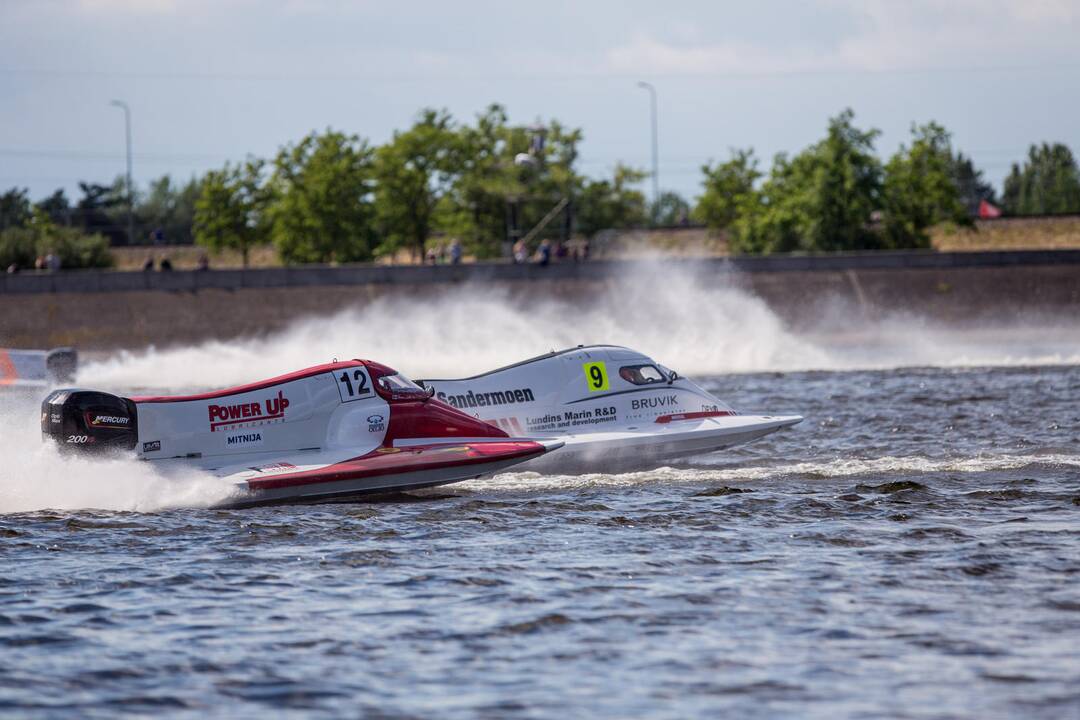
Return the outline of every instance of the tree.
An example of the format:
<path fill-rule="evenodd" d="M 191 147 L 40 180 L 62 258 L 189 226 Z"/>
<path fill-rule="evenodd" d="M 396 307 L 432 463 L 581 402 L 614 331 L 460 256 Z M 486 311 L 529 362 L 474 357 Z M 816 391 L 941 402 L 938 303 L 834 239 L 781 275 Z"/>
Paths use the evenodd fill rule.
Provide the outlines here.
<path fill-rule="evenodd" d="M 221 171 L 209 171 L 202 180 L 200 193 L 195 203 L 194 222 L 194 235 L 196 243 L 214 250 L 233 249 L 241 253 L 243 265 L 247 267 L 250 248 L 265 240 L 267 193 L 263 180 L 264 161 L 250 157 L 245 163 L 234 165 L 227 164 Z"/>
<path fill-rule="evenodd" d="M 111 245 L 126 245 L 129 241 L 124 220 L 127 200 L 127 191 L 124 177 L 119 175 L 112 185 L 80 182 L 79 186 L 83 196 L 78 202 L 73 214 L 76 223 L 86 234 L 101 234 L 107 236 Z"/>
<path fill-rule="evenodd" d="M 576 194 L 584 182 L 574 169 L 582 136 L 581 130 L 567 128 L 557 121 L 529 126 L 509 126 L 505 109 L 498 105 L 492 105 L 477 117 L 475 125 L 461 127 L 461 169 L 445 202 L 444 227 L 463 236 L 476 254 L 481 257 L 498 255 L 504 240 L 508 240 L 513 232 L 522 235 L 534 226 L 565 197 L 573 207 L 577 204 Z M 562 226 L 564 235 L 569 231 L 568 213 Z M 519 155 L 529 159 L 517 162 Z"/>
<path fill-rule="evenodd" d="M 391 141 L 377 149 L 375 155 L 375 174 L 377 181 L 375 208 L 382 240 L 377 250 L 378 254 L 390 253 L 402 246 L 412 247 L 415 257 L 423 257 L 427 241 L 434 230 L 441 228 L 440 214 L 445 215 L 448 208 L 443 201 L 449 194 L 461 168 L 461 138 L 447 112 L 426 109 L 409 131 L 395 133 Z"/>
<path fill-rule="evenodd" d="M 72 208 L 63 188 L 57 190 L 44 199 L 38 202 L 35 206 L 47 215 L 53 223 L 69 226 L 72 224 Z"/>
<path fill-rule="evenodd" d="M 24 227 L 30 220 L 32 213 L 32 208 L 27 189 L 21 189 L 14 187 L 0 196 L 0 231 L 10 228 Z"/>
<path fill-rule="evenodd" d="M 830 120 L 826 137 L 789 160 L 785 154 L 777 154 L 768 179 L 757 193 L 743 192 L 735 203 L 719 193 L 714 223 L 726 223 L 732 227 L 731 248 L 737 252 L 839 251 L 875 248 L 880 241 L 871 226 L 872 214 L 879 202 L 882 179 L 881 165 L 874 153 L 873 143 L 879 134 L 877 130 L 862 131 L 853 125 L 854 115 L 850 109 Z M 734 167 L 724 172 L 735 173 L 730 185 L 736 189 L 747 185 L 739 185 L 740 157 L 733 157 Z"/>
<path fill-rule="evenodd" d="M 757 170 L 758 162 L 752 149 L 731 151 L 731 157 L 727 162 L 702 166 L 704 191 L 694 210 L 694 217 L 714 231 L 729 229 L 743 211 L 747 202 L 753 200 L 756 193 L 755 184 L 762 174 Z"/>
<path fill-rule="evenodd" d="M 878 130 L 861 131 L 852 124 L 854 113 L 849 109 L 830 121 L 828 134 L 825 140 L 816 147 L 813 166 L 813 199 L 807 236 L 809 247 L 818 250 L 848 250 L 870 248 L 876 246 L 875 237 L 869 226 L 872 213 L 876 208 L 881 187 L 881 165 L 874 152 L 873 142 L 880 134 Z"/>
<path fill-rule="evenodd" d="M 143 196 L 136 209 L 137 221 L 143 229 L 142 236 L 146 237 L 151 233 L 160 231 L 166 243 L 185 244 L 193 241 L 193 227 L 196 202 L 201 190 L 199 181 L 192 177 L 185 185 L 178 185 L 173 182 L 170 176 L 166 175 L 151 182 L 147 193 Z"/>
<path fill-rule="evenodd" d="M 371 259 L 376 243 L 374 201 L 374 153 L 365 141 L 354 135 L 347 135 L 327 129 L 323 134 L 312 133 L 295 145 L 282 148 L 275 161 L 271 187 L 273 198 L 269 210 L 272 239 L 283 261 L 289 263 L 362 261 Z"/>
<path fill-rule="evenodd" d="M 1015 215 L 1031 215 L 1073 213 L 1080 212 L 1080 171 L 1075 158 L 1067 146 L 1059 143 L 1052 145 L 1044 143 L 1040 146 L 1032 145 L 1023 169 L 1015 163 L 1004 184 L 1003 205 L 1007 213 Z"/>
<path fill-rule="evenodd" d="M 957 160 L 952 153 L 950 134 L 941 126 L 932 122 L 926 125 L 912 128 L 912 143 L 910 149 L 902 145 L 886 166 L 882 198 L 884 223 L 883 238 L 886 248 L 927 248 L 931 245 L 926 229 L 944 221 L 971 226 L 972 221 L 962 198 L 956 177 Z"/>
<path fill-rule="evenodd" d="M 648 215 L 647 206 L 644 194 L 631 186 L 640 184 L 648 175 L 644 171 L 617 164 L 611 180 L 585 181 L 576 201 L 578 230 L 589 236 L 606 229 L 617 229 L 644 225 Z"/>
<path fill-rule="evenodd" d="M 691 209 L 689 202 L 682 196 L 676 192 L 670 191 L 662 191 L 659 200 L 650 207 L 649 212 L 650 216 L 656 218 L 656 224 L 660 226 L 676 226 L 689 224 Z"/>
<path fill-rule="evenodd" d="M 998 202 L 994 187 L 984 179 L 982 171 L 975 168 L 972 160 L 958 152 L 954 159 L 953 170 L 954 178 L 959 190 L 961 200 L 970 216 L 976 216 L 983 200 L 997 206 Z"/>

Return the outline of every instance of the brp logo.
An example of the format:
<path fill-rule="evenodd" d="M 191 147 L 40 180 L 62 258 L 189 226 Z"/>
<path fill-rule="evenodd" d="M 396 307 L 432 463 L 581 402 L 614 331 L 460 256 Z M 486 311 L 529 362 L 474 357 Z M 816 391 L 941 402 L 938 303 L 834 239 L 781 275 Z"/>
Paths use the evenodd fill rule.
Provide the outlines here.
<path fill-rule="evenodd" d="M 385 430 L 384 417 L 378 414 L 367 416 L 367 420 L 369 424 L 369 432 L 379 432 Z"/>

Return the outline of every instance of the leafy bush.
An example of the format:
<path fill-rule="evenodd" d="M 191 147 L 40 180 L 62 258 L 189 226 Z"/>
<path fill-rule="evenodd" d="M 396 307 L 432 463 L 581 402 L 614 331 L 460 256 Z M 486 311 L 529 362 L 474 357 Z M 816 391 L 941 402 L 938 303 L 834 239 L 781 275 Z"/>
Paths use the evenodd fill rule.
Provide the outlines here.
<path fill-rule="evenodd" d="M 113 263 L 107 238 L 99 234 L 87 235 L 73 228 L 51 226 L 41 227 L 30 226 L 17 228 L 8 228 L 0 233 L 0 268 L 5 268 L 14 263 L 23 269 L 33 268 L 37 257 L 46 255 L 51 252 L 59 256 L 62 269 L 110 267 Z"/>
<path fill-rule="evenodd" d="M 34 230 L 24 227 L 13 227 L 0 231 L 0 271 L 15 263 L 21 268 L 33 268 L 37 254 L 37 234 Z"/>
<path fill-rule="evenodd" d="M 98 234 L 86 235 L 73 228 L 55 228 L 50 234 L 39 240 L 39 253 L 47 254 L 50 250 L 60 256 L 62 268 L 101 268 L 110 267 L 113 263 L 108 240 L 105 236 Z"/>

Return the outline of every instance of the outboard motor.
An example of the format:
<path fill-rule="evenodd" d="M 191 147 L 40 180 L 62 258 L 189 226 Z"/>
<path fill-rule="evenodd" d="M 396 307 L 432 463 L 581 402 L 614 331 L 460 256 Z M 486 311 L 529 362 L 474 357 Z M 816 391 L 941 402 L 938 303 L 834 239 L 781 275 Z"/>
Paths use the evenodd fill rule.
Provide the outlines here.
<path fill-rule="evenodd" d="M 135 403 L 128 399 L 102 392 L 67 389 L 53 391 L 42 403 L 41 423 L 43 438 L 55 440 L 62 449 L 81 451 L 131 450 L 135 448 L 137 439 L 137 413 Z"/>

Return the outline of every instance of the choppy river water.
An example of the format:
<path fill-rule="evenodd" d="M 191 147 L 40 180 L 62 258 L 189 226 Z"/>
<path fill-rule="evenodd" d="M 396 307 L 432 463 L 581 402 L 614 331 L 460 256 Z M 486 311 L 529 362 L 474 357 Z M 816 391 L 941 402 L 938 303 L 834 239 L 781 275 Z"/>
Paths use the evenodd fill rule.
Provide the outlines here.
<path fill-rule="evenodd" d="M 509 474 L 422 494 L 412 501 L 224 511 L 199 509 L 132 511 L 30 509 L 26 502 L 50 480 L 131 490 L 143 478 L 116 479 L 116 464 L 51 470 L 27 462 L 7 471 L 0 494 L 0 713 L 20 716 L 213 715 L 317 714 L 358 717 L 769 717 L 1080 717 L 1080 366 L 776 373 L 705 378 L 706 387 L 744 411 L 800 412 L 804 424 L 746 447 L 645 473 L 567 477 Z"/>

